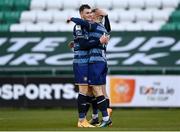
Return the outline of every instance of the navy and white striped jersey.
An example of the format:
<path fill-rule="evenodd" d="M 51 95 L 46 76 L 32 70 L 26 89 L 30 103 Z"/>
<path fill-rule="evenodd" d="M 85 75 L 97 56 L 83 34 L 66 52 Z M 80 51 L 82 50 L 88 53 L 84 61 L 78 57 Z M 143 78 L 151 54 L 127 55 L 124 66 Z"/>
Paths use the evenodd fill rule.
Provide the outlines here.
<path fill-rule="evenodd" d="M 89 43 L 91 43 L 93 41 L 99 41 L 100 37 L 105 33 L 106 35 L 107 33 L 107 31 L 103 24 L 99 23 L 91 22 L 86 21 L 79 18 L 72 18 L 71 20 L 77 24 L 81 25 L 84 28 L 88 31 L 89 31 L 88 38 Z M 98 62 L 105 62 L 107 61 L 105 53 L 106 51 L 106 45 L 104 45 L 100 44 L 100 41 L 99 44 L 95 46 L 90 48 L 89 49 L 89 63 Z"/>
<path fill-rule="evenodd" d="M 74 44 L 74 58 L 73 63 L 88 63 L 89 59 L 89 51 L 87 50 L 82 50 L 80 46 L 81 39 L 82 40 L 88 40 L 88 33 L 84 27 L 83 29 L 81 25 L 75 25 L 73 30 Z"/>
<path fill-rule="evenodd" d="M 99 44 L 98 47 L 94 48 L 91 48 L 89 51 L 89 63 L 98 62 L 105 62 L 107 61 L 106 56 L 106 44 Z M 94 23 L 90 26 L 94 28 L 90 30 L 92 30 L 93 31 L 89 32 L 89 41 L 94 40 L 99 40 L 100 38 L 103 34 L 107 34 L 107 30 L 105 28 L 103 24 L 99 23 Z"/>

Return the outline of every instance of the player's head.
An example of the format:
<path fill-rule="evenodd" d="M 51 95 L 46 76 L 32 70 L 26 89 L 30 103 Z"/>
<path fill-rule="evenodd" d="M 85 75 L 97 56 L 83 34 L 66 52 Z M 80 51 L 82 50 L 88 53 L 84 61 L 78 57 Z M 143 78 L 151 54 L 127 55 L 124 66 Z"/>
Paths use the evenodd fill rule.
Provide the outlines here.
<path fill-rule="evenodd" d="M 100 22 L 102 22 L 103 18 L 103 15 L 101 14 L 100 9 L 96 8 L 92 10 L 92 17 L 93 21 Z"/>
<path fill-rule="evenodd" d="M 79 11 L 81 18 L 87 20 L 91 21 L 92 19 L 92 15 L 91 8 L 88 4 L 84 4 L 80 6 Z"/>

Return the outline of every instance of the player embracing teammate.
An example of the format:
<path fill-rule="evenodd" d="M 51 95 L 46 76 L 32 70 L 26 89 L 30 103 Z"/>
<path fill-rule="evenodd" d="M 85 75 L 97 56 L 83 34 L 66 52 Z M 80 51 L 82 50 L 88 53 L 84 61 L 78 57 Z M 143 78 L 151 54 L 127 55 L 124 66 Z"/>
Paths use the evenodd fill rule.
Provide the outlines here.
<path fill-rule="evenodd" d="M 97 9 L 91 10 L 90 6 L 85 4 L 80 6 L 79 11 L 81 18 L 68 18 L 68 22 L 73 21 L 76 25 L 74 26 L 73 33 L 74 41 L 70 44 L 74 49 L 73 71 L 74 71 L 76 86 L 77 84 L 79 88 L 78 103 L 78 110 L 79 116 L 78 127 L 95 127 L 93 126 L 101 127 L 105 127 L 113 125 L 110 117 L 112 111 L 109 107 L 109 100 L 105 88 L 107 71 L 108 71 L 106 55 L 106 46 L 109 40 L 109 35 L 107 35 L 110 30 L 110 24 L 107 15 L 103 10 Z M 88 123 L 86 115 L 91 102 L 93 107 L 93 111 L 92 118 Z M 102 114 L 102 120 L 99 124 L 98 115 L 98 108 Z M 105 23 L 103 26 L 102 21 L 105 16 Z"/>

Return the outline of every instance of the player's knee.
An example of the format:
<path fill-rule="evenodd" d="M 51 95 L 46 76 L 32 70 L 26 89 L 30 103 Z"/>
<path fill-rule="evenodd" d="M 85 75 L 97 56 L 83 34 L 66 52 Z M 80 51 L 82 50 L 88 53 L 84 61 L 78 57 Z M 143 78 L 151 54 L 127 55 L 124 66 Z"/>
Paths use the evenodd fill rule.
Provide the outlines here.
<path fill-rule="evenodd" d="M 87 95 L 89 96 L 93 96 L 94 95 L 93 92 L 92 87 L 88 87 L 88 90 Z"/>
<path fill-rule="evenodd" d="M 102 87 L 100 86 L 93 86 L 93 93 L 95 97 L 102 96 L 103 94 Z"/>
<path fill-rule="evenodd" d="M 79 93 L 81 93 L 87 95 L 88 93 L 88 85 L 80 85 L 79 88 Z"/>
<path fill-rule="evenodd" d="M 107 94 L 106 88 L 104 84 L 102 87 L 103 95 L 106 97 L 104 98 L 109 98 Z"/>

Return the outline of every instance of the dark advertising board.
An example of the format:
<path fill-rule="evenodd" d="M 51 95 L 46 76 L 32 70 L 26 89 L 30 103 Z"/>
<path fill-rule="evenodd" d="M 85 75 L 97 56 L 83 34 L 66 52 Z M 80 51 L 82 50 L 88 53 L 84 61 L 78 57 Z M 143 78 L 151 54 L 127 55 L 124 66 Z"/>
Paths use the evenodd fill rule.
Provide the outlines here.
<path fill-rule="evenodd" d="M 73 78 L 52 77 L 2 77 L 0 79 L 0 107 L 75 107 L 76 105 L 76 99 L 78 94 L 77 94 L 75 86 L 73 82 Z"/>

